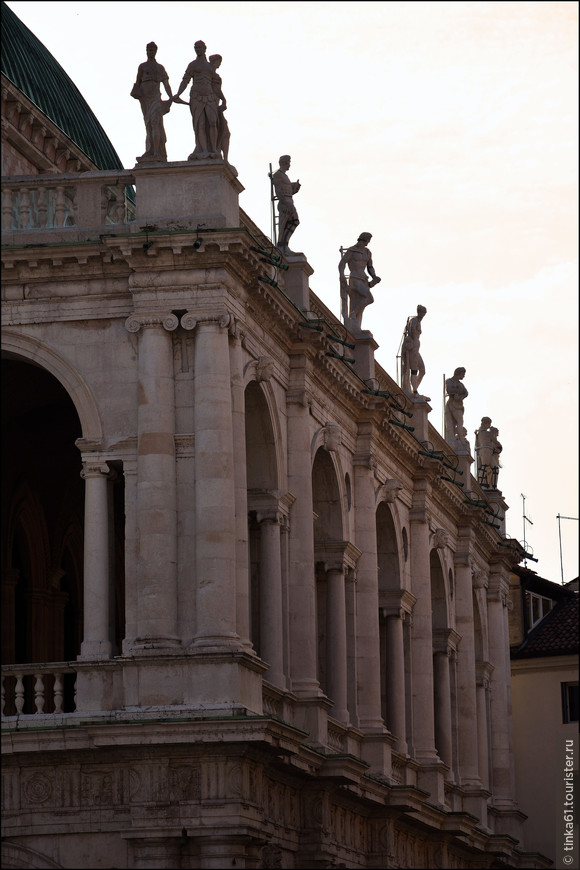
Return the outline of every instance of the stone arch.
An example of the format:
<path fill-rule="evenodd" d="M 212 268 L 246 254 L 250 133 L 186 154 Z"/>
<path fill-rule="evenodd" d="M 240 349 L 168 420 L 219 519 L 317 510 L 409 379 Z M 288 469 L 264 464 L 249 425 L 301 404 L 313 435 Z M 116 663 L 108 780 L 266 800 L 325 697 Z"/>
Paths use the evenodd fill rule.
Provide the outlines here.
<path fill-rule="evenodd" d="M 448 582 L 446 576 L 446 572 L 444 563 L 440 553 L 437 549 L 431 549 L 430 554 L 431 590 L 432 612 L 432 624 L 433 630 L 446 629 L 450 626 L 449 600 L 448 597 Z"/>
<path fill-rule="evenodd" d="M 318 543 L 343 541 L 344 537 L 345 519 L 343 510 L 346 500 L 344 477 L 335 451 L 329 451 L 320 446 L 316 451 L 312 467 L 313 501 L 313 508 L 315 516 L 314 529 L 315 549 Z"/>
<path fill-rule="evenodd" d="M 4 841 L 1 850 L 1 863 L 3 868 L 10 868 L 14 870 L 29 868 L 35 870 L 61 870 L 62 866 L 41 853 L 37 851 L 21 845 Z"/>
<path fill-rule="evenodd" d="M 93 441 L 101 442 L 103 437 L 103 428 L 96 400 L 91 390 L 72 365 L 52 348 L 38 339 L 6 330 L 2 330 L 2 355 L 8 358 L 18 359 L 46 370 L 58 380 L 71 398 L 80 420 L 83 438 Z"/>
<path fill-rule="evenodd" d="M 276 490 L 281 488 L 282 444 L 279 420 L 271 388 L 268 384 L 252 380 L 247 383 L 244 393 L 246 437 L 246 460 L 248 488 Z"/>

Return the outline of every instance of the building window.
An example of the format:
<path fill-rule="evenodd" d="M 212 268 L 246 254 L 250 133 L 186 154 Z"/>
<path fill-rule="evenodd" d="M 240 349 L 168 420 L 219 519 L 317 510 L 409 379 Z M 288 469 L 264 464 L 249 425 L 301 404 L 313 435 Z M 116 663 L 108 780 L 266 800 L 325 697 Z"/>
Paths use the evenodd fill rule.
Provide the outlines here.
<path fill-rule="evenodd" d="M 561 684 L 562 692 L 562 721 L 565 723 L 579 722 L 579 682 L 567 682 Z"/>
<path fill-rule="evenodd" d="M 528 609 L 528 631 L 535 627 L 552 608 L 554 603 L 552 599 L 527 591 L 526 598 Z"/>

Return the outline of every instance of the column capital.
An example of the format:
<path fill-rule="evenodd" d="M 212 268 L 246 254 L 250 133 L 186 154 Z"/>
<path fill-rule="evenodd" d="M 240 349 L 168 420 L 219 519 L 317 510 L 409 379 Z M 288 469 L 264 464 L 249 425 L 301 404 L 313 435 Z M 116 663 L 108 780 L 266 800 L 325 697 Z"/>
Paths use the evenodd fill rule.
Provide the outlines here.
<path fill-rule="evenodd" d="M 461 635 L 451 628 L 433 629 L 433 653 L 442 653 L 450 657 L 457 652 L 458 645 L 461 639 Z"/>
<path fill-rule="evenodd" d="M 167 331 L 174 331 L 179 325 L 179 320 L 175 314 L 164 312 L 144 312 L 142 313 L 135 313 L 129 316 L 125 322 L 125 328 L 130 333 L 136 333 L 145 328 L 161 326 Z"/>
<path fill-rule="evenodd" d="M 193 330 L 197 327 L 208 327 L 214 325 L 221 329 L 227 329 L 230 335 L 234 337 L 237 335 L 237 322 L 233 315 L 224 308 L 218 311 L 208 312 L 187 312 L 183 314 L 179 322 L 182 327 L 189 331 Z"/>
<path fill-rule="evenodd" d="M 316 546 L 314 556 L 315 562 L 323 564 L 326 571 L 336 571 L 346 573 L 349 569 L 355 570 L 359 559 L 362 554 L 360 550 L 350 542 L 344 541 L 324 542 Z"/>
<path fill-rule="evenodd" d="M 487 689 L 489 688 L 492 674 L 495 667 L 488 661 L 476 661 L 475 665 L 476 673 L 476 681 L 477 685 Z"/>
<path fill-rule="evenodd" d="M 84 479 L 103 477 L 107 478 L 111 477 L 112 473 L 108 465 L 103 461 L 99 459 L 90 460 L 90 459 L 83 458 L 83 467 L 79 475 Z"/>
<path fill-rule="evenodd" d="M 395 591 L 379 592 L 379 609 L 383 617 L 395 617 L 403 619 L 411 615 L 417 599 L 412 593 L 407 590 L 393 590 Z"/>

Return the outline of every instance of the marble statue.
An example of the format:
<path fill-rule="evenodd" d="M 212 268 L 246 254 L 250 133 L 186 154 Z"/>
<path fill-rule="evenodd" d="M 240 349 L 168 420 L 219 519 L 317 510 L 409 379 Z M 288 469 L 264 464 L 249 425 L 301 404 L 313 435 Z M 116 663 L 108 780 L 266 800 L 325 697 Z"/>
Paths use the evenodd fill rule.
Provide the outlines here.
<path fill-rule="evenodd" d="M 367 247 L 372 235 L 366 232 L 360 234 L 356 244 L 348 248 L 344 253 L 339 264 L 340 286 L 343 320 L 346 327 L 353 332 L 360 332 L 363 312 L 364 308 L 375 301 L 369 289 L 380 282 L 381 278 L 376 275 L 373 265 L 371 253 Z M 345 268 L 348 263 L 350 272 L 348 280 L 345 276 Z M 371 277 L 370 282 L 365 273 L 365 269 Z"/>
<path fill-rule="evenodd" d="M 166 147 L 166 136 L 164 128 L 163 116 L 169 112 L 172 104 L 172 93 L 169 83 L 168 75 L 164 67 L 156 61 L 157 45 L 152 41 L 146 46 L 147 60 L 138 66 L 136 81 L 131 92 L 131 96 L 139 100 L 145 123 L 146 131 L 146 149 L 144 154 L 137 158 L 137 162 L 158 162 L 167 160 Z M 162 82 L 170 100 L 161 100 L 160 85 Z"/>
<path fill-rule="evenodd" d="M 214 70 L 214 76 L 212 82 L 213 89 L 215 94 L 218 99 L 218 125 L 216 146 L 218 151 L 222 156 L 224 161 L 233 173 L 237 176 L 237 170 L 230 164 L 228 160 L 230 136 L 229 126 L 224 114 L 227 107 L 227 103 L 222 90 L 222 80 L 217 71 L 221 65 L 222 61 L 222 56 L 218 54 L 214 54 L 209 57 L 209 62 Z"/>
<path fill-rule="evenodd" d="M 492 473 L 493 443 L 491 429 L 491 418 L 487 417 L 482 417 L 480 426 L 475 432 L 475 447 L 477 471 L 477 477 L 478 481 L 482 487 L 488 489 L 492 488 Z"/>
<path fill-rule="evenodd" d="M 495 427 L 491 427 L 490 432 L 491 432 L 493 448 L 492 463 L 492 488 L 497 490 L 497 485 L 499 473 L 500 465 L 499 457 L 503 448 L 497 437 L 499 432 L 499 430 Z"/>
<path fill-rule="evenodd" d="M 425 367 L 420 352 L 421 322 L 427 312 L 425 306 L 417 305 L 417 315 L 408 318 L 404 333 L 401 352 L 401 364 L 402 388 L 409 395 L 418 396 L 418 388 L 425 374 Z M 423 398 L 429 401 L 428 397 L 424 396 Z"/>
<path fill-rule="evenodd" d="M 214 89 L 215 68 L 206 58 L 206 44 L 199 39 L 194 46 L 196 57 L 187 67 L 178 90 L 173 99 L 177 102 L 186 103 L 179 97 L 191 81 L 192 83 L 189 102 L 195 139 L 195 147 L 193 152 L 189 155 L 188 160 L 193 160 L 220 157 L 218 146 L 219 114 L 218 105 L 220 98 Z M 221 94 L 221 81 L 219 90 Z"/>
<path fill-rule="evenodd" d="M 468 443 L 466 437 L 467 431 L 464 427 L 464 409 L 463 400 L 468 396 L 468 391 L 461 382 L 465 376 L 466 372 L 465 368 L 461 367 L 455 369 L 453 377 L 446 379 L 445 383 L 447 396 L 447 402 L 445 408 L 445 440 L 452 445 L 456 445 L 460 444 L 465 445 Z"/>
<path fill-rule="evenodd" d="M 279 169 L 272 174 L 272 181 L 278 202 L 279 222 L 277 248 L 286 253 L 292 253 L 288 247 L 289 240 L 299 223 L 298 215 L 293 200 L 293 195 L 299 191 L 301 186 L 299 181 L 291 182 L 287 175 L 291 160 L 290 155 L 282 155 L 279 159 Z"/>

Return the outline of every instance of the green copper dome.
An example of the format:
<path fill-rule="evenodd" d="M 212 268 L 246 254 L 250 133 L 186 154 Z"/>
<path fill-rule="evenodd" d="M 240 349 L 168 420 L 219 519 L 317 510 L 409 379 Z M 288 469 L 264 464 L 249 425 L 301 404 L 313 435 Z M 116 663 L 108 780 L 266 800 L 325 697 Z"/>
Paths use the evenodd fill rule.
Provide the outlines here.
<path fill-rule="evenodd" d="M 105 132 L 84 98 L 65 71 L 46 48 L 3 1 L 1 11 L 1 69 L 3 74 L 80 148 L 100 170 L 124 169 L 121 161 Z"/>

